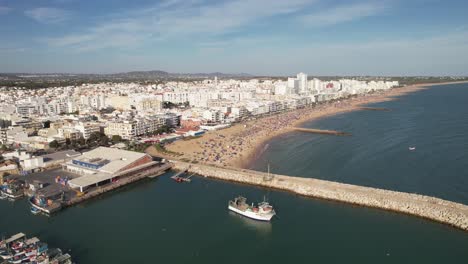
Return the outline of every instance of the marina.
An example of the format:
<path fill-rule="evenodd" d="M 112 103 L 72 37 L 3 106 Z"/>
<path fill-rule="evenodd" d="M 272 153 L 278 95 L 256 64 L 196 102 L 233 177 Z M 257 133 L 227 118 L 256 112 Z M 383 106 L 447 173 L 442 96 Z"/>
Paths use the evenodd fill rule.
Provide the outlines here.
<path fill-rule="evenodd" d="M 24 233 L 19 233 L 0 241 L 0 264 L 17 264 L 21 263 L 40 264 L 73 264 L 70 254 L 66 253 L 64 254 L 60 248 L 49 248 L 47 243 L 41 242 L 36 236 L 28 239 Z"/>

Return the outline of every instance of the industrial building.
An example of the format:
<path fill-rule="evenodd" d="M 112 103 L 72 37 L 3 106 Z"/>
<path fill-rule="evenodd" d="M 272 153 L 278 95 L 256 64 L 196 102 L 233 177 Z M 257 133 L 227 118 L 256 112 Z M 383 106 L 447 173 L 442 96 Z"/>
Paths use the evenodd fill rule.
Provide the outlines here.
<path fill-rule="evenodd" d="M 63 165 L 63 169 L 65 170 L 82 176 L 69 181 L 68 184 L 71 188 L 78 189 L 82 192 L 93 186 L 98 186 L 116 181 L 117 180 L 122 177 L 138 173 L 144 170 L 148 170 L 152 167 L 158 164 L 151 156 L 147 154 L 105 147 L 100 147 L 85 153 L 69 161 Z"/>

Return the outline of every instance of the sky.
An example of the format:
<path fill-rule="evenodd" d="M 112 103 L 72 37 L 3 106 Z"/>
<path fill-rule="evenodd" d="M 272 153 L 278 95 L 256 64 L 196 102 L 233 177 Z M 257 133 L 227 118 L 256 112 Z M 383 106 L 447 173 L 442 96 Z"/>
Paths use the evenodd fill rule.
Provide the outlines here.
<path fill-rule="evenodd" d="M 463 0 L 241 0 L 19 0 L 0 0 L 0 72 L 49 73 L 109 73 L 146 70 L 161 70 L 177 73 L 199 73 L 203 72 L 246 73 L 258 75 L 292 75 L 298 72 L 304 72 L 310 75 L 374 75 L 378 76 L 417 75 L 468 75 L 468 1 Z"/>

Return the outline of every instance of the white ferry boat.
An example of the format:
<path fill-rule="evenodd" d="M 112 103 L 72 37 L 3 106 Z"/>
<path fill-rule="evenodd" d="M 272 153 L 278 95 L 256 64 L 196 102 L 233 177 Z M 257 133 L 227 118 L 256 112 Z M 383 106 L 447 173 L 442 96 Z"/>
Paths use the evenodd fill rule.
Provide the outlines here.
<path fill-rule="evenodd" d="M 268 202 L 264 201 L 260 203 L 256 206 L 246 204 L 247 199 L 241 196 L 240 196 L 229 202 L 228 209 L 234 212 L 247 217 L 253 219 L 261 221 L 270 221 L 272 217 L 276 214 L 272 206 Z"/>

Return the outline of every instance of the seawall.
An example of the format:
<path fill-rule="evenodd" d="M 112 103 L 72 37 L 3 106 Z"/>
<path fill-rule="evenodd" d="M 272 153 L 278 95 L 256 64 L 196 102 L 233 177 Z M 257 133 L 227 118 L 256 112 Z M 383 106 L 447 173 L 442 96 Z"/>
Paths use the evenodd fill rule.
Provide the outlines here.
<path fill-rule="evenodd" d="M 286 176 L 282 175 L 270 174 L 249 170 L 233 168 L 226 168 L 197 164 L 193 164 L 177 161 L 173 161 L 174 165 L 174 169 L 181 170 L 188 168 L 189 172 L 208 177 L 228 181 L 277 189 L 287 191 L 305 196 L 348 203 L 363 206 L 377 208 L 417 216 L 453 226 L 463 230 L 468 231 L 468 206 L 466 205 L 428 196 L 380 189 L 315 179 Z"/>

